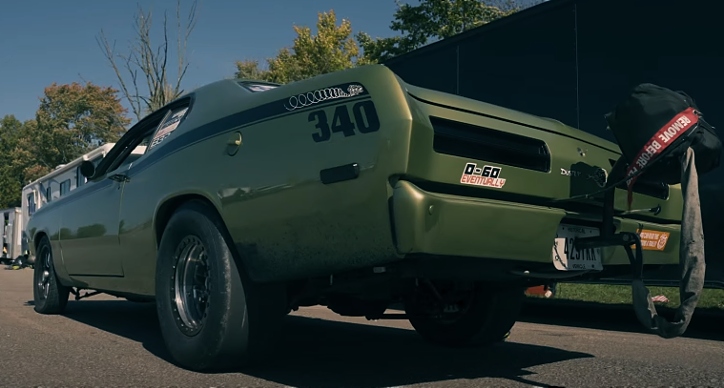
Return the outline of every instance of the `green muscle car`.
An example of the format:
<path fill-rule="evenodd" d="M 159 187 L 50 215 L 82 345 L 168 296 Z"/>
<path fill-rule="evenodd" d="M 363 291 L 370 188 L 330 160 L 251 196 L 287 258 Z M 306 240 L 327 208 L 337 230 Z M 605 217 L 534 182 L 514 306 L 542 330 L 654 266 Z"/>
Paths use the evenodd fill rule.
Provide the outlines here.
<path fill-rule="evenodd" d="M 624 273 L 631 268 L 623 247 L 576 250 L 574 237 L 601 234 L 602 195 L 586 198 L 579 195 L 600 191 L 620 153 L 617 145 L 555 121 L 452 95 L 411 86 L 380 64 L 323 75 L 286 85 L 240 80 L 222 80 L 194 90 L 152 113 L 128 130 L 97 166 L 85 161 L 80 168 L 88 183 L 36 211 L 27 227 L 34 264 L 35 311 L 45 314 L 62 313 L 70 295 L 85 289 L 131 299 L 155 301 L 163 337 L 173 358 L 184 368 L 199 370 L 233 366 L 260 360 L 269 353 L 285 314 L 302 306 L 322 305 L 341 315 L 383 319 L 389 306 L 404 306 L 405 316 L 424 340 L 443 345 L 491 344 L 503 340 L 516 321 L 526 288 L 556 279 Z M 625 188 L 615 190 L 615 230 L 640 233 L 647 266 L 677 263 L 682 202 L 680 187 L 639 180 L 635 186 L 632 212 L 627 209 Z"/>

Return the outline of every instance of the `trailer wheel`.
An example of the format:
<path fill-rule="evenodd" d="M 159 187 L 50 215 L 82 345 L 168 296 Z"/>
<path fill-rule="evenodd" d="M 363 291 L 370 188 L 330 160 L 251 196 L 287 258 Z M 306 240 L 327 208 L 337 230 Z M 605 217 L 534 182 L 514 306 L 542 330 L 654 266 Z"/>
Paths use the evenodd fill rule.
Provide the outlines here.
<path fill-rule="evenodd" d="M 39 313 L 44 314 L 59 314 L 63 312 L 67 304 L 70 292 L 70 288 L 62 285 L 57 277 L 54 265 L 52 247 L 47 236 L 44 236 L 40 242 L 37 249 L 37 258 L 34 267 L 34 285 L 33 289 L 34 301 L 34 310 Z"/>
<path fill-rule="evenodd" d="M 226 369 L 261 360 L 272 349 L 283 318 L 286 314 L 285 288 L 254 284 L 246 276 L 238 264 L 224 237 L 224 226 L 214 209 L 200 201 L 193 201 L 183 205 L 172 216 L 163 233 L 158 254 L 156 274 L 156 304 L 161 331 L 167 347 L 173 358 L 180 366 L 192 370 Z"/>
<path fill-rule="evenodd" d="M 487 288 L 481 283 L 475 283 L 466 287 L 461 287 L 457 284 L 428 283 L 419 287 L 405 302 L 405 311 L 412 326 L 421 337 L 430 342 L 439 345 L 453 347 L 472 345 L 485 346 L 504 341 L 518 318 L 524 298 L 524 288 Z"/>

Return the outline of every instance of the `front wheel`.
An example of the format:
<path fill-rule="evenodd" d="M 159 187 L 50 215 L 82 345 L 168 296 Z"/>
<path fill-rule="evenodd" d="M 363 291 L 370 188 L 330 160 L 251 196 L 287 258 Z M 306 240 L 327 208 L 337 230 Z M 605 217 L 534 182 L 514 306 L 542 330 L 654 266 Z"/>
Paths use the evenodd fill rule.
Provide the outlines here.
<path fill-rule="evenodd" d="M 63 312 L 67 304 L 70 292 L 70 288 L 62 285 L 57 277 L 54 265 L 52 248 L 48 237 L 44 236 L 40 242 L 37 249 L 36 261 L 34 267 L 34 285 L 33 289 L 34 303 L 34 310 L 39 313 L 44 314 L 59 314 Z"/>
<path fill-rule="evenodd" d="M 164 231 L 158 253 L 156 275 L 156 306 L 163 338 L 174 360 L 184 368 L 192 370 L 224 369 L 260 360 L 272 346 L 286 311 L 284 288 L 254 284 L 247 278 L 235 259 L 224 236 L 224 226 L 214 209 L 202 202 L 194 201 L 184 205 L 174 213 Z"/>
<path fill-rule="evenodd" d="M 469 345 L 489 345 L 506 340 L 519 315 L 524 298 L 524 288 L 518 287 L 505 288 L 487 287 L 482 283 L 465 284 L 454 282 L 424 282 L 405 300 L 405 310 L 411 324 L 418 334 L 426 340 L 435 344 L 454 347 Z"/>

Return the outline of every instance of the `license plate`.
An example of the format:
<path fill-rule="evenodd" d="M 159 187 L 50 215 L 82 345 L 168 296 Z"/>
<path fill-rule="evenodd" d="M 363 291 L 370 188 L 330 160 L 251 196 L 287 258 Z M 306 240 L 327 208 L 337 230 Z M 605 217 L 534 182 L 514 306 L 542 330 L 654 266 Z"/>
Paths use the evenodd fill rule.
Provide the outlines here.
<path fill-rule="evenodd" d="M 576 250 L 573 246 L 574 238 L 579 237 L 591 237 L 600 235 L 600 230 L 596 228 L 584 227 L 573 225 L 561 224 L 558 228 L 554 241 L 552 253 L 552 257 L 555 268 L 561 271 L 571 271 L 594 270 L 599 271 L 603 269 L 601 248 L 597 248 L 581 250 Z"/>

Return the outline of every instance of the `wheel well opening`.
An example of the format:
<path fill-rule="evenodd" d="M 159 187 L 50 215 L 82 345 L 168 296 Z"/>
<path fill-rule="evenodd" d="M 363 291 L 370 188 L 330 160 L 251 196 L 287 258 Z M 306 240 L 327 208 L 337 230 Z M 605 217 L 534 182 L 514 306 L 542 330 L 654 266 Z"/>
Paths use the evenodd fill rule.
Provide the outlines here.
<path fill-rule="evenodd" d="M 194 200 L 202 201 L 207 204 L 213 209 L 216 209 L 211 202 L 204 196 L 196 194 L 186 194 L 169 199 L 161 205 L 156 215 L 155 222 L 155 235 L 157 248 L 160 244 L 161 238 L 168 222 L 175 211 L 177 209 L 182 205 L 187 202 Z"/>
<path fill-rule="evenodd" d="M 163 234 L 172 216 L 177 209 L 186 203 L 192 201 L 198 201 L 208 205 L 210 210 L 216 214 L 219 225 L 220 231 L 237 263 L 243 276 L 248 277 L 247 269 L 243 260 L 229 233 L 217 208 L 208 198 L 198 194 L 186 194 L 171 198 L 162 204 L 157 213 L 154 222 L 154 226 L 157 248 L 159 248 Z"/>
<path fill-rule="evenodd" d="M 33 245 L 37 252 L 38 245 L 43 238 L 47 236 L 46 233 L 41 231 L 36 234 L 33 240 Z"/>

